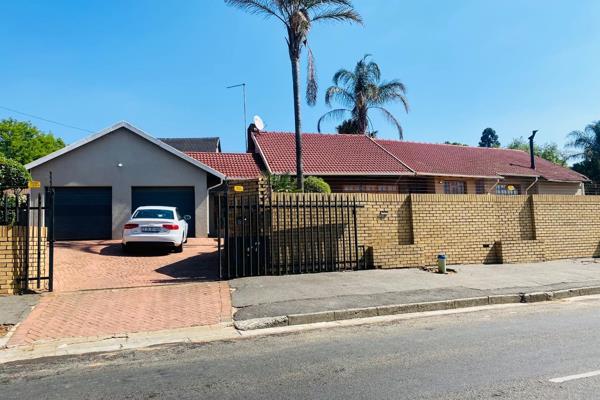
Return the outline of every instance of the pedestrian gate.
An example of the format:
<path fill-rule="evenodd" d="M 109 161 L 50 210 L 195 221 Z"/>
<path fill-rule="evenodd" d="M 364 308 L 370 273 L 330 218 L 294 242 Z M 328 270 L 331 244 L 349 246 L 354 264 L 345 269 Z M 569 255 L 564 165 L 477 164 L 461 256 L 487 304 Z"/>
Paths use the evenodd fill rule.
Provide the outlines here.
<path fill-rule="evenodd" d="M 306 194 L 278 194 L 274 195 L 222 194 L 215 199 L 218 210 L 217 227 L 219 234 L 219 260 L 221 277 L 225 279 L 241 277 L 265 275 L 279 275 L 354 270 L 366 268 L 364 248 L 358 244 L 357 209 L 361 207 L 354 198 L 340 195 Z"/>
<path fill-rule="evenodd" d="M 3 262 L 12 264 L 15 278 L 20 293 L 35 291 L 53 291 L 53 267 L 54 257 L 53 206 L 54 192 L 53 188 L 48 188 L 43 200 L 41 194 L 33 197 L 29 194 L 24 194 L 25 188 L 0 188 L 0 226 L 6 228 L 4 240 L 10 239 L 11 257 Z"/>

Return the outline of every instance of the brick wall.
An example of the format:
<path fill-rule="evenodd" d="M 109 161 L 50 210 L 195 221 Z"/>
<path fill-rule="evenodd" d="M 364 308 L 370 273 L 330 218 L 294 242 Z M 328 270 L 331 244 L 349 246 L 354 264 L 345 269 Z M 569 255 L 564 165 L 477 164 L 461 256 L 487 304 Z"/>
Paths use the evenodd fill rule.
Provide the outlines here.
<path fill-rule="evenodd" d="M 600 197 L 548 195 L 516 196 L 418 194 L 406 195 L 369 195 L 359 194 L 357 197 L 365 207 L 359 211 L 359 225 L 360 243 L 371 248 L 374 266 L 385 268 L 422 266 L 434 264 L 438 253 L 447 253 L 449 263 L 507 263 L 537 261 L 577 257 L 600 257 Z"/>
<path fill-rule="evenodd" d="M 354 198 L 362 207 L 358 209 L 357 221 L 359 244 L 366 246 L 372 266 L 384 268 L 411 267 L 434 265 L 438 253 L 446 253 L 450 264 L 471 263 L 508 263 L 538 261 L 577 257 L 600 257 L 600 196 L 538 195 L 524 196 L 467 195 L 419 194 L 362 194 L 335 194 L 334 199 Z"/>
<path fill-rule="evenodd" d="M 20 284 L 17 280 L 20 276 L 24 276 L 24 254 L 26 245 L 25 234 L 25 227 L 0 226 L 0 295 L 8 295 L 17 294 L 20 289 Z M 30 227 L 29 259 L 30 271 L 30 276 L 37 276 L 37 227 Z M 47 262 L 46 255 L 46 228 L 42 230 L 41 248 L 42 247 L 40 263 L 42 276 L 46 275 Z M 41 289 L 47 289 L 47 281 L 41 281 Z M 37 285 L 30 283 L 29 287 L 37 290 Z"/>

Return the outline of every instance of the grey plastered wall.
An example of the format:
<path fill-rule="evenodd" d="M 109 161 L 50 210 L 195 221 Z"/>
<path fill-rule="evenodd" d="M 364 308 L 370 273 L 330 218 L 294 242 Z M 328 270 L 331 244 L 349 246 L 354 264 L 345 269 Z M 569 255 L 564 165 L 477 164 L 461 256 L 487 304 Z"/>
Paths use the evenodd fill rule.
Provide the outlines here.
<path fill-rule="evenodd" d="M 200 168 L 168 152 L 125 128 L 121 128 L 36 167 L 31 170 L 33 179 L 41 181 L 42 187 L 49 186 L 49 172 L 52 171 L 54 186 L 97 186 L 112 187 L 112 239 L 121 239 L 122 226 L 131 215 L 131 188 L 137 186 L 193 186 L 195 194 L 195 210 L 196 236 L 205 238 L 208 234 L 208 206 L 207 173 Z M 120 162 L 123 167 L 117 167 Z"/>

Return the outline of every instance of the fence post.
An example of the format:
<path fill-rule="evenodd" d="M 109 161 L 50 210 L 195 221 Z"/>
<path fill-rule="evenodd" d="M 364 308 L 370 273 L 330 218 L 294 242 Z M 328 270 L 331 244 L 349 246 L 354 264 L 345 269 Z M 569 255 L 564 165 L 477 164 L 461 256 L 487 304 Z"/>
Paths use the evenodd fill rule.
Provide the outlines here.
<path fill-rule="evenodd" d="M 52 292 L 53 290 L 54 249 L 54 213 L 55 209 L 54 204 L 54 188 L 50 187 L 47 193 L 45 201 L 46 205 L 45 209 L 48 210 L 48 202 L 50 205 L 50 213 L 48 225 L 48 229 L 49 255 L 49 291 Z"/>
<path fill-rule="evenodd" d="M 360 257 L 358 251 L 359 245 L 358 247 L 358 242 L 357 221 L 357 214 L 356 197 L 353 197 L 353 207 L 354 229 L 355 249 L 356 261 L 356 265 L 357 271 L 360 267 Z"/>
<path fill-rule="evenodd" d="M 30 231 L 29 227 L 30 207 L 29 200 L 30 202 L 30 196 L 28 193 L 25 198 L 26 203 L 25 206 L 25 243 L 24 266 L 25 270 L 24 277 L 24 282 L 22 286 L 23 292 L 27 291 L 29 286 L 29 270 L 30 260 L 29 256 L 30 250 Z M 19 218 L 18 215 L 20 212 L 19 201 L 19 197 L 17 194 L 15 198 L 17 222 Z M 38 275 L 38 286 L 39 284 L 39 273 Z"/>

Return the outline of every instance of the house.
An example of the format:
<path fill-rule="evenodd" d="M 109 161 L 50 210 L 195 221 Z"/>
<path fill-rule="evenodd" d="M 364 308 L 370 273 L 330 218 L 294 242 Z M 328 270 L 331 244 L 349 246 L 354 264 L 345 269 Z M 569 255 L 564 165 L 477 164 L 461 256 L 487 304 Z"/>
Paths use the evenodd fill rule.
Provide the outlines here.
<path fill-rule="evenodd" d="M 133 210 L 140 205 L 164 205 L 180 207 L 182 214 L 191 216 L 189 235 L 203 237 L 208 235 L 209 195 L 210 188 L 221 184 L 227 176 L 198 159 L 187 155 L 178 149 L 208 150 L 215 155 L 219 149 L 218 139 L 159 140 L 126 122 L 120 122 L 113 126 L 26 165 L 33 178 L 41 182 L 42 188 L 38 191 L 44 196 L 46 187 L 55 187 L 55 235 L 58 240 L 85 239 L 120 239 L 122 232 L 122 226 L 129 218 Z"/>
<path fill-rule="evenodd" d="M 589 179 L 579 173 L 537 157 L 531 158 L 528 153 L 517 150 L 373 139 L 364 135 L 302 134 L 303 166 L 305 175 L 319 176 L 329 183 L 333 192 L 412 193 L 486 194 L 514 195 L 523 194 L 562 194 L 577 195 L 584 194 L 584 182 Z M 295 174 L 295 138 L 293 133 L 271 132 L 261 132 L 250 129 L 249 133 L 251 140 L 249 150 L 259 155 L 266 171 L 271 174 Z"/>
<path fill-rule="evenodd" d="M 263 174 L 295 174 L 295 139 L 292 133 L 260 132 L 250 125 L 248 153 L 222 153 L 219 138 L 193 138 L 157 139 L 126 122 L 120 122 L 113 126 L 26 165 L 33 178 L 41 182 L 42 189 L 32 191 L 34 196 L 51 186 L 55 188 L 55 235 L 58 240 L 120 238 L 123 225 L 137 206 L 154 204 L 180 207 L 182 214 L 191 216 L 190 236 L 204 237 L 214 230 L 214 198 L 211 194 L 228 183 L 243 181 L 246 187 L 260 187 L 255 183 Z M 373 139 L 362 135 L 303 134 L 304 174 L 319 176 L 330 184 L 334 192 L 495 194 L 584 194 L 583 183 L 587 179 L 578 173 L 536 157 L 531 161 L 527 153 L 520 151 Z"/>

